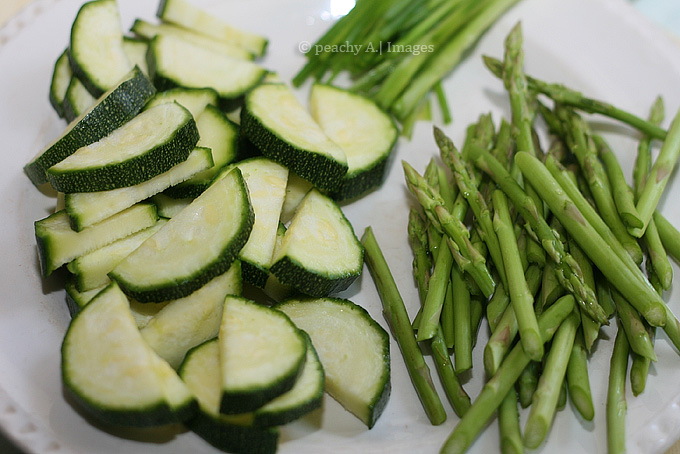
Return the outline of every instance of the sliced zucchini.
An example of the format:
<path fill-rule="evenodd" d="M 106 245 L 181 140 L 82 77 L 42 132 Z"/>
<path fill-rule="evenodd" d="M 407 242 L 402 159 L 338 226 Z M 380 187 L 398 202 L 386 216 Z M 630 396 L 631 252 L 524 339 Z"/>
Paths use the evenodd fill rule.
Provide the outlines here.
<path fill-rule="evenodd" d="M 202 286 L 214 277 L 227 271 L 246 242 L 252 228 L 254 217 L 243 178 L 239 170 L 235 169 L 213 185 L 173 218 L 161 229 L 121 262 L 109 273 L 109 277 L 117 281 L 128 295 L 141 302 L 155 302 L 185 297 Z"/>
<path fill-rule="evenodd" d="M 231 294 L 240 295 L 242 290 L 241 269 L 238 259 L 232 265 L 228 271 L 214 278 L 199 289 L 185 297 L 171 301 L 152 318 L 141 331 L 143 337 L 149 346 L 175 369 L 179 367 L 188 351 L 192 348 L 204 342 L 217 336 L 222 317 L 225 297 Z"/>
<path fill-rule="evenodd" d="M 219 96 L 216 91 L 211 88 L 183 88 L 179 87 L 156 93 L 156 94 L 148 103 L 144 109 L 146 110 L 159 104 L 176 102 L 190 111 L 194 119 L 198 119 L 199 115 L 205 110 L 208 105 L 218 106 L 219 100 Z"/>
<path fill-rule="evenodd" d="M 226 414 L 236 414 L 254 411 L 276 397 L 288 391 L 293 387 L 306 359 L 306 339 L 285 314 L 241 297 L 227 296 L 224 302 L 223 314 L 219 332 L 219 354 L 221 395 L 220 402 L 220 412 Z"/>
<path fill-rule="evenodd" d="M 136 19 L 131 29 L 133 33 L 150 41 L 155 35 L 171 35 L 191 43 L 220 54 L 235 58 L 247 60 L 254 60 L 254 55 L 246 49 L 238 45 L 228 42 L 218 40 L 179 26 L 169 23 L 153 24 L 142 19 Z"/>
<path fill-rule="evenodd" d="M 274 454 L 277 449 L 279 433 L 276 428 L 264 428 L 253 426 L 253 414 L 228 415 L 220 414 L 220 372 L 218 339 L 214 338 L 196 347 L 189 352 L 179 370 L 179 375 L 195 396 L 199 405 L 199 410 L 195 417 L 185 423 L 189 428 L 215 447 L 223 451 L 238 454 Z"/>
<path fill-rule="evenodd" d="M 294 172 L 289 172 L 289 176 L 286 188 L 286 196 L 283 204 L 280 218 L 281 222 L 288 223 L 293 217 L 300 203 L 308 192 L 313 188 L 313 185 L 308 181 L 300 177 Z"/>
<path fill-rule="evenodd" d="M 198 8 L 185 0 L 162 0 L 156 15 L 163 21 L 175 24 L 208 36 L 243 47 L 256 56 L 264 55 L 268 42 L 265 37 L 235 28 L 216 17 Z"/>
<path fill-rule="evenodd" d="M 137 114 L 148 100 L 154 95 L 155 89 L 150 81 L 137 67 L 130 71 L 119 84 L 101 97 L 93 106 L 71 122 L 62 134 L 46 147 L 23 168 L 32 182 L 37 186 L 47 181 L 45 173 L 49 167 L 59 162 L 82 147 L 95 142 L 106 136 L 127 122 Z"/>
<path fill-rule="evenodd" d="M 76 287 L 79 292 L 85 292 L 89 290 L 100 288 L 108 284 L 110 280 L 107 275 L 118 263 L 138 247 L 144 241 L 160 229 L 168 220 L 159 219 L 154 225 L 95 250 L 79 257 L 74 260 L 67 265 L 68 270 L 75 275 L 75 281 Z"/>
<path fill-rule="evenodd" d="M 292 389 L 268 402 L 254 412 L 254 424 L 261 426 L 273 426 L 287 424 L 322 406 L 325 378 L 324 371 L 318 355 L 307 333 L 303 332 L 307 346 L 305 364 Z"/>
<path fill-rule="evenodd" d="M 281 283 L 289 285 L 310 296 L 322 297 L 344 290 L 361 274 L 363 266 L 363 247 L 357 238 L 351 225 L 335 202 L 315 189 L 311 189 L 301 203 L 287 230 L 280 248 L 272 259 L 271 271 Z"/>
<path fill-rule="evenodd" d="M 227 165 L 237 159 L 237 148 L 238 126 L 233 123 L 216 106 L 208 105 L 197 117 L 196 121 L 200 136 L 198 145 L 207 147 L 212 150 L 213 167 L 201 172 L 184 182 L 167 189 L 164 194 L 177 198 L 191 198 L 196 197 L 208 187 L 219 172 Z"/>
<path fill-rule="evenodd" d="M 65 387 L 78 402 L 94 416 L 102 422 L 120 426 L 154 426 L 182 421 L 195 412 L 196 402 L 191 392 L 167 363 L 160 359 L 144 341 L 131 314 L 127 298 L 113 282 L 90 301 L 72 320 L 62 344 L 62 376 Z"/>
<path fill-rule="evenodd" d="M 71 228 L 69 218 L 65 210 L 60 211 L 35 222 L 34 227 L 39 257 L 43 276 L 48 276 L 59 267 L 81 256 L 134 233 L 154 225 L 158 219 L 155 205 L 144 203 L 140 203 L 121 212 L 97 224 L 77 232 Z"/>
<path fill-rule="evenodd" d="M 83 83 L 93 96 L 98 97 L 117 84 L 133 67 L 123 48 L 123 36 L 118 6 L 116 0 L 94 0 L 84 4 L 80 9 L 72 25 L 71 32 L 69 54 L 72 70 Z"/>
<path fill-rule="evenodd" d="M 288 169 L 275 162 L 263 157 L 237 162 L 234 166 L 239 168 L 246 182 L 255 216 L 254 224 L 249 239 L 240 252 L 239 257 L 243 263 L 243 275 L 245 281 L 262 289 L 266 282 L 275 246 L 281 208 L 285 195 L 285 191 L 288 175 Z M 227 168 L 224 172 L 228 172 L 231 168 Z"/>
<path fill-rule="evenodd" d="M 50 86 L 49 99 L 52 106 L 59 116 L 60 117 L 64 118 L 63 102 L 72 76 L 72 72 L 69 61 L 68 52 L 66 49 L 56 60 L 54 67 Z"/>
<path fill-rule="evenodd" d="M 220 54 L 170 35 L 157 35 L 151 40 L 148 59 L 150 73 L 156 87 L 161 90 L 165 90 L 175 87 L 197 88 L 210 87 L 217 91 L 223 104 L 226 105 L 241 97 L 247 91 L 259 83 L 266 73 L 265 69 L 253 62 Z"/>
<path fill-rule="evenodd" d="M 122 44 L 124 52 L 133 66 L 137 66 L 144 74 L 148 75 L 148 65 L 146 59 L 146 55 L 148 51 L 148 43 L 146 40 L 125 36 L 124 35 Z"/>
<path fill-rule="evenodd" d="M 263 155 L 281 163 L 321 189 L 333 191 L 340 186 L 347 171 L 347 161 L 342 149 L 325 134 L 307 111 L 300 103 L 290 88 L 283 84 L 261 84 L 246 94 L 244 106 L 241 112 L 241 128 L 248 139 L 261 151 Z"/>
<path fill-rule="evenodd" d="M 189 111 L 175 102 L 160 105 L 139 114 L 127 123 L 98 141 L 83 147 L 60 162 L 49 168 L 47 172 L 48 181 L 56 190 L 64 193 L 105 191 L 139 184 L 167 171 L 175 165 L 186 160 L 198 141 L 199 135 L 195 122 Z"/>
<path fill-rule="evenodd" d="M 390 368 L 389 335 L 365 310 L 347 299 L 325 298 L 318 299 L 305 298 L 301 299 L 290 299 L 274 307 L 287 314 L 298 327 L 308 333 L 317 351 L 326 376 L 325 390 L 342 405 L 366 424 L 369 428 L 373 427 L 386 405 L 391 391 Z"/>
<path fill-rule="evenodd" d="M 312 86 L 310 97 L 310 110 L 313 117 L 330 139 L 341 147 L 347 157 L 348 171 L 341 186 L 332 195 L 337 200 L 345 200 L 358 197 L 381 185 L 386 170 L 389 157 L 398 137 L 398 130 L 392 118 L 381 109 L 370 99 L 353 92 L 329 85 L 316 84 Z"/>
<path fill-rule="evenodd" d="M 270 271 L 269 273 L 263 291 L 271 299 L 276 302 L 280 302 L 289 297 L 295 292 L 292 286 L 282 284 Z M 276 242 L 274 252 L 272 256 L 275 256 L 281 245 L 287 229 L 284 223 L 280 221 L 277 229 Z"/>
<path fill-rule="evenodd" d="M 81 230 L 86 227 L 101 221 L 126 208 L 157 194 L 174 185 L 187 180 L 198 173 L 212 167 L 213 163 L 211 150 L 207 148 L 196 147 L 191 153 L 186 160 L 177 164 L 168 170 L 145 181 L 136 185 L 98 192 L 69 193 L 65 195 L 65 204 L 66 210 L 72 222 L 72 227 L 76 230 Z"/>
<path fill-rule="evenodd" d="M 154 196 L 149 200 L 157 206 L 159 217 L 170 219 L 175 216 L 190 204 L 193 200 L 193 198 L 189 198 L 177 199 L 173 198 L 161 193 Z"/>
<path fill-rule="evenodd" d="M 81 116 L 85 112 L 97 103 L 97 99 L 90 93 L 76 76 L 73 76 L 68 86 L 63 104 L 65 119 L 70 122 Z"/>
<path fill-rule="evenodd" d="M 101 291 L 110 284 L 83 292 L 79 292 L 76 286 L 75 276 L 69 275 L 65 284 L 67 306 L 70 314 L 73 317 L 84 307 Z M 140 303 L 133 300 L 129 301 L 130 307 L 130 311 L 139 330 L 144 328 L 153 317 L 169 302 L 151 303 Z"/>

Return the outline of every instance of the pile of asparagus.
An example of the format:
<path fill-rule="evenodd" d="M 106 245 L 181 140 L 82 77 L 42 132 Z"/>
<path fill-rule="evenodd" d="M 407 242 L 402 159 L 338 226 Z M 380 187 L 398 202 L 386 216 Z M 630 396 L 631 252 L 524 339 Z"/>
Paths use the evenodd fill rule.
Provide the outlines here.
<path fill-rule="evenodd" d="M 339 73 L 347 72 L 353 80 L 351 88 L 374 99 L 380 106 L 394 116 L 408 130 L 415 120 L 429 110 L 428 94 L 434 92 L 440 105 L 445 123 L 450 122 L 450 113 L 439 81 L 463 59 L 464 54 L 494 21 L 519 0 L 358 0 L 352 10 L 336 22 L 306 53 L 307 63 L 292 80 L 297 87 L 309 78 L 330 84 Z"/>
<path fill-rule="evenodd" d="M 502 119 L 498 128 L 487 113 L 467 129 L 466 140 L 460 150 L 436 127 L 434 133 L 443 165 L 432 159 L 422 175 L 403 161 L 406 184 L 418 204 L 409 214 L 408 232 L 414 256 L 413 270 L 421 301 L 420 311 L 411 323 L 371 228 L 365 231 L 366 261 L 382 299 L 386 316 L 403 353 L 414 385 L 432 424 L 441 424 L 447 417 L 417 342 L 428 342 L 448 400 L 461 418 L 442 448 L 442 453 L 464 453 L 494 415 L 498 414 L 502 452 L 519 452 L 540 446 L 549 432 L 556 410 L 570 400 L 582 418 L 592 421 L 595 411 L 588 378 L 588 358 L 603 325 L 616 324 L 617 332 L 611 358 L 607 404 L 607 437 L 609 453 L 625 452 L 625 388 L 631 359 L 629 378 L 634 396 L 643 393 L 651 361 L 656 361 L 654 346 L 656 328 L 662 328 L 676 349 L 680 350 L 680 324 L 662 298 L 673 282 L 670 258 L 680 259 L 680 233 L 655 209 L 680 154 L 680 112 L 667 131 L 660 127 L 665 115 L 662 100 L 655 100 L 648 121 L 562 86 L 527 77 L 523 71 L 522 29 L 519 23 L 506 38 L 503 62 L 485 56 L 487 67 L 503 81 L 511 104 L 512 120 Z M 580 112 L 597 113 L 616 118 L 642 131 L 631 187 L 607 142 L 591 128 Z M 484 350 L 484 368 L 489 379 L 473 403 L 457 377 L 472 366 L 472 350 L 484 315 L 491 333 Z M 538 116 L 549 126 L 550 146 L 542 147 L 536 131 Z M 518 405 L 530 409 L 524 428 L 520 429 Z M 657 159 L 652 164 L 651 141 L 663 140 Z"/>

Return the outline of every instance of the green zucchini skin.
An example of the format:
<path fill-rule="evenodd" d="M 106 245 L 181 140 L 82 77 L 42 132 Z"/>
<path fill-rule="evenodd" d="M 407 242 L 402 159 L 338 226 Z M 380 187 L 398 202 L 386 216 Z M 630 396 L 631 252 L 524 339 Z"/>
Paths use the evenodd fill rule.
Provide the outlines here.
<path fill-rule="evenodd" d="M 289 285 L 306 295 L 314 297 L 324 297 L 345 290 L 355 281 L 359 274 L 354 273 L 342 275 L 322 275 L 311 272 L 303 264 L 286 256 L 274 263 L 270 269 L 271 273 L 275 275 L 282 284 Z"/>
<path fill-rule="evenodd" d="M 333 191 L 338 189 L 347 171 L 347 166 L 317 153 L 310 153 L 294 146 L 285 141 L 268 128 L 254 115 L 247 109 L 247 95 L 246 98 L 246 106 L 241 111 L 241 128 L 246 138 L 265 156 L 284 165 L 295 172 L 301 177 L 313 183 L 322 190 Z"/>
<path fill-rule="evenodd" d="M 278 428 L 272 427 L 267 428 L 252 426 L 245 426 L 227 423 L 218 417 L 212 416 L 200 410 L 194 417 L 184 423 L 187 427 L 214 447 L 223 451 L 235 454 L 273 454 L 277 451 L 279 436 Z"/>
<path fill-rule="evenodd" d="M 64 50 L 60 55 L 55 62 L 49 93 L 49 100 L 51 105 L 60 118 L 65 118 L 65 114 L 63 104 L 69 82 L 72 76 L 72 72 L 69 61 L 68 50 Z"/>
<path fill-rule="evenodd" d="M 135 67 L 124 81 L 105 95 L 90 109 L 72 123 L 61 136 L 24 167 L 25 172 L 33 184 L 37 186 L 47 182 L 46 170 L 61 161 L 82 147 L 95 142 L 106 136 L 133 118 L 157 91 L 149 79 L 143 74 L 139 68 Z"/>
<path fill-rule="evenodd" d="M 69 193 L 106 191 L 136 185 L 144 182 L 155 176 L 167 171 L 180 162 L 185 161 L 199 140 L 199 135 L 194 118 L 187 112 L 187 119 L 166 142 L 156 145 L 144 153 L 127 160 L 114 164 L 63 171 L 54 167 L 49 168 L 47 172 L 47 179 L 54 189 L 60 192 Z"/>
<path fill-rule="evenodd" d="M 241 195 L 241 202 L 246 208 L 238 221 L 240 225 L 237 233 L 223 246 L 218 258 L 210 263 L 190 274 L 178 277 L 173 281 L 147 285 L 142 285 L 129 281 L 118 273 L 116 268 L 108 274 L 111 279 L 118 282 L 125 293 L 130 297 L 142 303 L 158 302 L 182 298 L 198 289 L 213 278 L 227 271 L 238 257 L 239 252 L 248 239 L 254 222 L 254 214 L 241 173 L 236 168 L 233 172 L 238 180 L 238 185 L 242 188 Z"/>

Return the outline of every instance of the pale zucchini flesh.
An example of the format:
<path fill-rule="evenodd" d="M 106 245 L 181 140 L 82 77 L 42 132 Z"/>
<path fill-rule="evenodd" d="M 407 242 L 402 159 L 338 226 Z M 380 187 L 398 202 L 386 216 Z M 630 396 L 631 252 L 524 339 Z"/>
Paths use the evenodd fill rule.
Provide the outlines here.
<path fill-rule="evenodd" d="M 156 106 L 139 114 L 127 123 L 98 141 L 83 147 L 60 162 L 49 168 L 47 172 L 48 180 L 55 189 L 61 192 L 94 192 L 103 191 L 136 185 L 168 170 L 176 164 L 186 160 L 198 141 L 199 135 L 193 118 L 188 110 L 176 103 L 169 103 Z"/>
<path fill-rule="evenodd" d="M 265 69 L 253 62 L 223 55 L 169 35 L 157 35 L 151 40 L 148 62 L 152 79 L 157 88 L 164 90 L 175 87 L 197 88 L 210 87 L 217 91 L 223 103 L 227 103 L 238 99 L 247 91 L 259 83 L 266 73 Z"/>
<path fill-rule="evenodd" d="M 310 296 L 322 297 L 344 290 L 361 274 L 363 266 L 363 247 L 357 238 L 351 225 L 335 202 L 315 189 L 311 189 L 300 204 L 286 232 L 281 245 L 272 260 L 271 272 L 284 284 L 289 285 Z"/>
<path fill-rule="evenodd" d="M 221 450 L 232 453 L 255 454 L 274 454 L 277 449 L 279 433 L 275 427 L 265 428 L 253 426 L 253 413 L 233 415 L 226 415 L 219 412 L 221 392 L 220 381 L 219 347 L 217 337 L 204 343 L 192 349 L 187 355 L 179 370 L 180 376 L 187 386 L 195 395 L 199 405 L 199 410 L 195 417 L 186 422 L 187 427 L 211 444 Z"/>
<path fill-rule="evenodd" d="M 197 117 L 196 121 L 200 136 L 198 145 L 210 148 L 214 165 L 210 168 L 201 172 L 184 182 L 167 189 L 165 194 L 175 198 L 194 198 L 201 194 L 212 182 L 218 173 L 237 158 L 237 148 L 238 126 L 231 122 L 220 109 L 212 105 L 208 105 Z"/>
<path fill-rule="evenodd" d="M 219 96 L 216 91 L 209 87 L 199 88 L 188 88 L 178 87 L 159 92 L 150 100 L 144 108 L 144 110 L 154 107 L 160 104 L 176 102 L 186 108 L 192 115 L 197 120 L 199 116 L 205 109 L 209 105 L 217 106 L 219 102 Z"/>
<path fill-rule="evenodd" d="M 141 331 L 143 337 L 149 346 L 175 369 L 179 367 L 188 351 L 192 348 L 218 335 L 224 304 L 224 300 L 227 295 L 240 295 L 242 290 L 240 261 L 236 260 L 232 265 L 229 270 L 213 279 L 191 294 L 183 298 L 171 301 L 152 318 Z"/>
<path fill-rule="evenodd" d="M 233 414 L 254 411 L 272 399 L 288 391 L 293 387 L 306 359 L 306 343 L 303 335 L 283 313 L 241 297 L 229 296 L 225 299 L 223 314 L 219 332 L 219 359 L 221 375 L 221 388 L 220 413 Z"/>
<path fill-rule="evenodd" d="M 158 357 L 144 341 L 130 312 L 128 301 L 116 284 L 112 283 L 100 293 L 73 318 L 62 344 L 62 377 L 67 390 L 94 416 L 102 422 L 118 425 L 137 426 L 150 426 L 179 422 L 194 412 L 196 404 L 192 394 L 170 367 Z"/>
<path fill-rule="evenodd" d="M 279 219 L 284 198 L 288 174 L 288 169 L 277 163 L 266 158 L 260 157 L 237 162 L 234 166 L 239 168 L 244 178 L 249 194 L 255 217 L 252 231 L 247 242 L 240 252 L 239 256 L 243 263 L 244 279 L 251 284 L 261 288 L 265 285 L 276 242 Z"/>
<path fill-rule="evenodd" d="M 389 335 L 364 309 L 348 300 L 333 298 L 324 298 L 318 299 L 305 298 L 301 299 L 291 299 L 275 306 L 276 309 L 286 313 L 297 326 L 308 333 L 323 365 L 326 391 L 347 409 L 365 423 L 369 428 L 373 426 L 384 409 L 391 391 L 390 370 Z"/>
<path fill-rule="evenodd" d="M 73 76 L 67 88 L 63 104 L 64 114 L 66 120 L 70 122 L 77 118 L 93 106 L 97 102 L 97 98 L 91 95 L 91 94 L 77 77 Z"/>
<path fill-rule="evenodd" d="M 168 23 L 153 24 L 142 19 L 136 19 L 131 29 L 133 33 L 146 39 L 150 40 L 157 35 L 171 35 L 196 45 L 220 54 L 235 58 L 247 60 L 253 60 L 254 56 L 251 52 L 242 47 L 232 43 L 215 39 L 176 25 Z"/>
<path fill-rule="evenodd" d="M 125 210 L 97 224 L 77 232 L 72 229 L 67 213 L 63 210 L 36 222 L 34 226 L 39 257 L 43 276 L 48 276 L 59 267 L 81 256 L 134 233 L 154 225 L 158 219 L 157 211 L 154 205 L 146 203 L 140 203 Z"/>
<path fill-rule="evenodd" d="M 159 219 L 154 225 L 81 256 L 71 262 L 67 266 L 68 270 L 75 275 L 75 282 L 79 292 L 83 292 L 107 285 L 110 281 L 107 275 L 118 263 L 138 247 L 144 241 L 160 229 L 167 221 L 163 219 Z"/>
<path fill-rule="evenodd" d="M 123 50 L 131 64 L 140 68 L 143 73 L 148 76 L 148 66 L 146 58 L 148 51 L 148 44 L 147 40 L 124 36 L 122 44 Z"/>
<path fill-rule="evenodd" d="M 382 183 L 389 157 L 398 137 L 398 130 L 392 118 L 375 104 L 372 100 L 356 93 L 329 85 L 314 84 L 310 94 L 310 110 L 313 117 L 330 139 L 341 147 L 347 158 L 348 171 L 340 188 L 333 193 L 335 199 L 344 200 L 358 197 L 377 187 Z"/>
<path fill-rule="evenodd" d="M 211 149 L 197 147 L 191 153 L 186 160 L 177 164 L 170 169 L 143 182 L 136 185 L 114 189 L 107 191 L 65 194 L 65 208 L 72 222 L 73 229 L 80 230 L 103 220 L 113 215 L 170 187 L 189 179 L 196 174 L 213 166 Z"/>
<path fill-rule="evenodd" d="M 313 187 L 312 183 L 300 177 L 290 170 L 286 190 L 286 196 L 283 204 L 280 218 L 281 222 L 288 223 L 293 217 L 300 203 L 304 198 L 305 196 Z"/>
<path fill-rule="evenodd" d="M 342 149 L 329 138 L 321 129 L 288 86 L 284 84 L 262 84 L 247 93 L 241 115 L 241 126 L 246 137 L 267 157 L 281 163 L 302 177 L 322 189 L 332 191 L 338 188 L 347 172 L 347 161 Z"/>
<path fill-rule="evenodd" d="M 54 66 L 50 87 L 49 99 L 52 106 L 60 117 L 65 117 L 63 106 L 65 96 L 73 73 L 71 69 L 68 54 L 68 50 L 64 50 L 57 59 Z"/>
<path fill-rule="evenodd" d="M 121 262 L 108 276 L 117 281 L 128 295 L 141 302 L 154 302 L 184 297 L 197 289 L 214 277 L 227 271 L 245 243 L 251 231 L 254 217 L 244 182 L 240 172 L 236 169 L 213 185 L 179 213 L 168 221 L 166 225 Z"/>
<path fill-rule="evenodd" d="M 69 53 L 72 68 L 74 72 L 94 96 L 98 97 L 115 85 L 133 67 L 123 48 L 123 36 L 117 2 L 113 0 L 95 0 L 84 4 L 79 11 L 72 25 Z"/>
<path fill-rule="evenodd" d="M 96 103 L 73 120 L 62 133 L 42 150 L 23 169 L 35 186 L 47 182 L 46 172 L 48 168 L 59 162 L 82 147 L 95 142 L 106 136 L 124 124 L 136 115 L 150 98 L 154 95 L 156 90 L 150 80 L 141 71 L 136 67 L 122 79 L 119 84 L 100 97 Z"/>
<path fill-rule="evenodd" d="M 160 217 L 169 219 L 175 216 L 190 204 L 193 200 L 193 198 L 186 198 L 178 199 L 170 197 L 162 193 L 153 196 L 150 201 L 156 205 L 158 210 L 158 214 Z"/>
<path fill-rule="evenodd" d="M 185 0 L 162 0 L 157 11 L 157 16 L 164 21 L 176 24 L 199 33 L 242 47 L 257 56 L 262 56 L 265 52 L 268 42 L 265 37 L 243 30 L 234 27 L 209 13 L 198 8 Z"/>

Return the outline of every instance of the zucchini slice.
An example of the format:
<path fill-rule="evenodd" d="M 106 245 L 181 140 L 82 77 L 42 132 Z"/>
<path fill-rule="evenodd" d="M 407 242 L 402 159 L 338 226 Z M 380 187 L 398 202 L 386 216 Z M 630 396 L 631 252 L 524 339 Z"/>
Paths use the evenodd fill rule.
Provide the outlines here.
<path fill-rule="evenodd" d="M 221 395 L 220 402 L 220 412 L 226 414 L 236 414 L 254 411 L 276 397 L 290 390 L 294 385 L 306 359 L 306 339 L 285 314 L 241 297 L 227 296 L 224 302 L 224 308 L 219 333 L 219 354 Z"/>
<path fill-rule="evenodd" d="M 65 208 L 72 222 L 72 227 L 76 230 L 81 230 L 111 216 L 172 186 L 187 180 L 198 173 L 212 167 L 213 163 L 211 150 L 207 148 L 196 147 L 191 153 L 186 160 L 177 164 L 168 170 L 141 183 L 132 186 L 97 192 L 70 193 L 65 195 Z"/>
<path fill-rule="evenodd" d="M 198 8 L 185 0 L 162 0 L 156 15 L 163 21 L 175 24 L 204 35 L 242 47 L 258 57 L 264 55 L 268 42 L 265 37 L 235 28 L 216 17 Z"/>
<path fill-rule="evenodd" d="M 284 165 L 321 189 L 332 191 L 339 187 L 348 169 L 345 155 L 342 149 L 328 137 L 298 100 L 292 90 L 286 84 L 262 84 L 247 93 L 241 115 L 241 127 L 245 135 L 264 155 Z"/>
<path fill-rule="evenodd" d="M 50 87 L 49 96 L 49 100 L 52 106 L 58 115 L 63 118 L 65 117 L 63 106 L 64 100 L 72 75 L 72 71 L 71 69 L 67 50 L 65 50 L 57 59 L 54 66 Z"/>
<path fill-rule="evenodd" d="M 281 222 L 288 223 L 293 217 L 300 203 L 308 192 L 313 188 L 313 185 L 308 181 L 298 176 L 293 171 L 289 172 L 289 176 L 286 188 L 286 196 L 283 204 L 280 218 Z"/>
<path fill-rule="evenodd" d="M 253 60 L 254 56 L 251 52 L 244 48 L 233 43 L 218 40 L 170 23 L 153 24 L 142 19 L 136 19 L 132 26 L 131 31 L 137 35 L 149 40 L 153 39 L 157 35 L 171 35 L 201 47 L 223 55 L 235 58 L 247 60 Z"/>
<path fill-rule="evenodd" d="M 274 307 L 287 314 L 296 326 L 308 333 L 318 353 L 326 375 L 325 388 L 327 392 L 349 411 L 356 416 L 370 428 L 374 425 L 387 404 L 391 390 L 390 369 L 389 335 L 370 315 L 366 310 L 348 300 L 333 298 L 317 298 L 288 299 Z"/>
<path fill-rule="evenodd" d="M 47 172 L 48 181 L 56 190 L 64 193 L 105 191 L 139 184 L 167 171 L 175 165 L 186 160 L 198 141 L 199 135 L 195 122 L 189 111 L 175 102 L 157 106 L 141 113 L 124 125 L 98 141 L 81 148 L 65 159 L 49 168 Z"/>
<path fill-rule="evenodd" d="M 293 295 L 294 291 L 295 291 L 291 286 L 282 284 L 270 271 L 268 274 L 267 280 L 263 289 L 264 293 L 275 302 L 279 302 Z M 276 255 L 277 252 L 280 248 L 287 229 L 284 223 L 280 221 L 277 230 L 275 247 L 272 257 Z"/>
<path fill-rule="evenodd" d="M 128 295 L 141 302 L 155 302 L 185 297 L 202 286 L 214 277 L 226 272 L 236 258 L 251 232 L 254 216 L 244 181 L 239 170 L 235 169 L 213 185 L 173 218 L 161 229 L 121 262 L 109 273 L 109 277 L 117 281 Z"/>
<path fill-rule="evenodd" d="M 271 271 L 281 283 L 289 285 L 310 296 L 322 297 L 344 290 L 361 274 L 363 267 L 363 247 L 357 238 L 351 225 L 335 202 L 315 189 L 311 189 L 301 203 L 287 230 L 280 248 L 272 259 Z"/>
<path fill-rule="evenodd" d="M 147 104 L 144 108 L 144 110 L 154 107 L 160 104 L 176 102 L 186 108 L 192 115 L 197 120 L 199 116 L 205 109 L 209 105 L 217 106 L 219 102 L 219 96 L 216 91 L 211 88 L 185 88 L 179 87 L 157 93 Z"/>
<path fill-rule="evenodd" d="M 262 289 L 266 282 L 269 268 L 275 246 L 281 208 L 284 199 L 288 173 L 288 169 L 275 162 L 263 157 L 258 157 L 239 162 L 233 165 L 239 168 L 244 178 L 249 194 L 255 217 L 252 231 L 247 242 L 240 252 L 239 257 L 243 263 L 243 273 L 245 281 Z M 225 172 L 229 171 L 228 167 Z"/>
<path fill-rule="evenodd" d="M 59 211 L 43 219 L 36 221 L 34 225 L 38 252 L 43 276 L 48 276 L 59 267 L 81 256 L 134 233 L 154 225 L 158 219 L 157 211 L 154 205 L 146 203 L 140 203 L 125 210 L 97 224 L 77 232 L 72 229 L 69 218 L 65 210 Z"/>
<path fill-rule="evenodd" d="M 65 119 L 70 122 L 79 117 L 86 111 L 96 104 L 97 98 L 91 95 L 90 93 L 76 76 L 73 76 L 67 88 L 63 105 Z"/>
<path fill-rule="evenodd" d="M 168 221 L 164 219 L 159 219 L 154 225 L 81 256 L 71 262 L 67 266 L 68 270 L 75 275 L 75 280 L 76 286 L 79 292 L 83 292 L 107 285 L 110 281 L 107 275 L 119 262 L 132 252 L 148 238 L 160 229 Z"/>
<path fill-rule="evenodd" d="M 106 136 L 127 122 L 137 114 L 148 100 L 154 95 L 155 89 L 149 79 L 136 67 L 124 77 L 120 83 L 102 96 L 95 104 L 70 123 L 63 133 L 47 146 L 25 166 L 24 170 L 32 182 L 37 186 L 47 181 L 46 174 L 47 169 L 73 153 L 80 148 L 97 141 Z"/>
<path fill-rule="evenodd" d="M 157 206 L 159 217 L 170 219 L 175 216 L 190 204 L 193 200 L 193 198 L 188 198 L 176 199 L 168 196 L 162 193 L 153 196 L 150 200 L 153 203 Z"/>
<path fill-rule="evenodd" d="M 127 299 L 116 284 L 112 283 L 99 293 L 72 319 L 62 344 L 62 376 L 65 387 L 83 407 L 102 422 L 120 426 L 154 426 L 183 421 L 196 410 L 196 402 L 192 394 L 171 367 L 156 355 L 143 339 L 132 316 Z"/>
<path fill-rule="evenodd" d="M 149 70 L 155 86 L 161 90 L 165 90 L 175 87 L 197 88 L 210 87 L 217 91 L 223 103 L 228 104 L 239 98 L 247 91 L 259 83 L 266 73 L 265 69 L 253 62 L 220 54 L 170 35 L 157 35 L 151 40 L 148 58 Z"/>
<path fill-rule="evenodd" d="M 220 402 L 220 364 L 218 339 L 214 338 L 200 345 L 189 351 L 179 370 L 179 375 L 188 387 L 196 397 L 199 407 L 198 413 L 184 424 L 212 445 L 223 451 L 236 454 L 274 454 L 277 449 L 279 434 L 277 428 L 265 428 L 253 426 L 253 414 L 226 415 L 219 412 Z"/>
<path fill-rule="evenodd" d="M 123 48 L 123 36 L 119 12 L 116 0 L 94 0 L 84 4 L 80 9 L 72 25 L 70 40 L 69 57 L 74 74 L 80 79 L 93 96 L 98 97 L 117 84 L 133 67 Z"/>
<path fill-rule="evenodd" d="M 185 297 L 171 301 L 149 320 L 145 327 L 141 329 L 142 336 L 151 348 L 174 368 L 177 369 L 190 349 L 218 335 L 226 295 L 240 295 L 242 290 L 241 269 L 238 259 L 232 265 L 228 271 L 214 278 L 199 289 Z"/>
<path fill-rule="evenodd" d="M 201 194 L 212 182 L 218 173 L 227 165 L 236 160 L 237 150 L 238 126 L 231 122 L 222 111 L 213 105 L 208 105 L 196 118 L 197 127 L 200 135 L 198 145 L 207 147 L 211 149 L 214 166 L 199 173 L 184 182 L 167 189 L 164 193 L 175 198 L 194 198 Z"/>
<path fill-rule="evenodd" d="M 124 36 L 122 44 L 124 52 L 133 66 L 137 66 L 146 75 L 148 75 L 148 66 L 146 58 L 148 51 L 148 44 L 147 40 Z"/>
<path fill-rule="evenodd" d="M 261 426 L 273 426 L 287 424 L 322 406 L 324 390 L 325 376 L 323 368 L 318 355 L 307 333 L 302 331 L 305 338 L 307 347 L 305 364 L 292 389 L 268 402 L 254 412 L 254 424 Z"/>
<path fill-rule="evenodd" d="M 341 147 L 347 157 L 348 171 L 340 187 L 332 195 L 337 200 L 346 200 L 358 197 L 381 185 L 386 170 L 389 157 L 398 137 L 398 130 L 392 118 L 381 109 L 370 99 L 350 91 L 329 85 L 316 84 L 312 86 L 310 97 L 310 110 L 313 117 L 330 139 Z"/>

